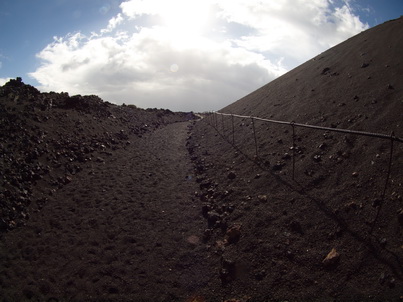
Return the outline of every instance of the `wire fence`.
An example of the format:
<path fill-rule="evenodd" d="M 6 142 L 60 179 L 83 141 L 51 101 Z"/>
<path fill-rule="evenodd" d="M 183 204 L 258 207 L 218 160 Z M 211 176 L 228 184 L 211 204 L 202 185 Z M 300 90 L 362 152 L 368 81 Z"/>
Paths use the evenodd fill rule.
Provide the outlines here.
<path fill-rule="evenodd" d="M 383 202 L 388 186 L 393 158 L 394 146 L 394 142 L 403 143 L 403 138 L 397 137 L 392 131 L 389 135 L 385 134 L 336 128 L 297 123 L 292 121 L 291 122 L 268 119 L 252 116 L 248 116 L 216 112 L 211 112 L 206 115 L 207 122 L 219 132 L 219 123 L 223 131 L 225 130 L 224 117 L 226 116 L 231 118 L 231 131 L 232 145 L 235 146 L 235 118 L 247 119 L 251 120 L 253 138 L 255 149 L 255 157 L 259 159 L 259 153 L 257 133 L 255 123 L 255 121 L 260 121 L 266 123 L 270 123 L 290 126 L 292 129 L 291 135 L 292 141 L 292 147 L 290 148 L 292 151 L 292 179 L 295 180 L 296 150 L 296 127 L 325 131 L 342 133 L 383 139 L 385 140 L 389 140 L 390 144 L 388 163 L 383 189 L 381 196 L 381 205 Z M 378 217 L 380 208 L 379 206 L 374 223 Z M 221 116 L 221 120 L 220 122 L 219 116 Z"/>

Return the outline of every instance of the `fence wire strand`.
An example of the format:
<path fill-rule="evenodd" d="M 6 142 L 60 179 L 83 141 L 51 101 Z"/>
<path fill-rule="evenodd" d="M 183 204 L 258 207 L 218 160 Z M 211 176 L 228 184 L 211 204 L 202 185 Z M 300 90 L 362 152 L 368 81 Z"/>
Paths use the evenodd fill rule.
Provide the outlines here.
<path fill-rule="evenodd" d="M 222 121 L 223 135 L 224 133 L 224 116 L 231 116 L 232 122 L 232 142 L 235 146 L 235 134 L 234 117 L 245 119 L 251 119 L 252 126 L 255 145 L 255 155 L 258 159 L 258 145 L 255 125 L 255 121 L 259 121 L 292 126 L 292 149 L 293 153 L 292 160 L 292 179 L 295 180 L 295 150 L 296 146 L 295 141 L 295 128 L 300 127 L 326 131 L 344 133 L 386 139 L 390 140 L 390 152 L 387 173 L 384 186 L 381 197 L 381 202 L 377 209 L 375 217 L 372 223 L 371 228 L 369 233 L 372 234 L 380 213 L 386 194 L 390 177 L 393 154 L 394 142 L 403 142 L 402 138 L 395 136 L 393 131 L 390 135 L 385 134 L 362 131 L 327 127 L 304 124 L 293 122 L 283 121 L 261 118 L 253 116 L 247 116 L 217 112 L 211 112 L 212 119 L 215 123 L 216 128 L 218 131 L 217 115 L 222 115 Z"/>
<path fill-rule="evenodd" d="M 353 134 L 358 135 L 365 136 L 374 137 L 391 140 L 399 142 L 403 142 L 403 138 L 396 137 L 393 133 L 390 135 L 370 132 L 345 129 L 327 127 L 311 125 L 285 121 L 281 121 L 269 119 L 261 118 L 253 116 L 247 116 L 232 114 L 217 112 L 212 112 L 213 115 L 231 116 L 233 117 L 244 118 L 266 122 L 286 125 L 290 125 L 294 127 L 299 127 L 315 129 L 334 132 Z"/>

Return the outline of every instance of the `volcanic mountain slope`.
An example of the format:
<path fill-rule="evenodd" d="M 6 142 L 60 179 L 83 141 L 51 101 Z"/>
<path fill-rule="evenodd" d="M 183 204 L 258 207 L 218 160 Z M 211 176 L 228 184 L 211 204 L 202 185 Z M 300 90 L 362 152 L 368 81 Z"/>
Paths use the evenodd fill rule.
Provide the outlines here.
<path fill-rule="evenodd" d="M 224 108 L 222 112 L 242 114 L 288 121 L 292 120 L 296 122 L 327 126 L 335 125 L 341 128 L 348 128 L 389 134 L 393 130 L 396 136 L 403 136 L 401 115 L 402 111 L 402 88 L 403 66 L 401 52 L 403 48 L 403 24 L 403 17 L 370 29 L 357 35 L 310 60 L 238 101 Z"/>
<path fill-rule="evenodd" d="M 0 297 L 5 301 L 257 301 L 400 300 L 403 295 L 402 240 L 403 210 L 402 143 L 391 138 L 402 137 L 402 22 L 402 17 L 371 29 L 331 49 L 222 110 L 222 112 L 331 127 L 394 134 L 386 139 L 302 128 L 228 116 L 207 116 L 199 121 L 189 121 L 194 115 L 153 109 L 145 110 L 107 103 L 95 96 L 70 96 L 65 93 L 42 93 L 16 79 L 0 88 L 1 146 Z"/>
<path fill-rule="evenodd" d="M 324 299 L 367 299 L 394 300 L 402 297 L 403 259 L 402 231 L 403 221 L 403 143 L 392 140 L 268 123 L 254 119 L 217 115 L 212 115 L 196 124 L 193 132 L 191 150 L 197 167 L 202 188 L 203 212 L 209 223 L 207 238 L 213 252 L 220 255 L 222 288 L 216 288 L 220 293 L 251 296 L 258 300 L 287 298 L 293 300 Z M 220 111 L 226 113 L 329 127 L 372 132 L 403 137 L 403 17 L 367 30 L 332 48 Z M 230 240 L 229 234 L 236 234 L 236 239 Z M 329 253 L 332 260 L 324 260 Z"/>

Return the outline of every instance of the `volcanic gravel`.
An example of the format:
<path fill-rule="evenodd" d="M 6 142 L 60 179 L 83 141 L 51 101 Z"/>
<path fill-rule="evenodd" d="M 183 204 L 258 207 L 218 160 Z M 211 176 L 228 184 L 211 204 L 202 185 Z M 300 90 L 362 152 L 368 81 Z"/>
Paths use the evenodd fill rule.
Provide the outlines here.
<path fill-rule="evenodd" d="M 403 294 L 402 238 L 403 218 L 403 144 L 394 138 L 403 138 L 403 68 L 401 55 L 403 27 L 401 18 L 370 29 L 336 46 L 220 111 L 226 113 L 328 127 L 382 133 L 391 137 L 386 139 L 269 123 L 248 117 L 241 118 L 208 114 L 178 113 L 160 109 L 140 109 L 130 105 L 119 106 L 103 101 L 96 96 L 70 96 L 66 93 L 41 93 L 18 78 L 0 88 L 1 203 L 0 208 L 0 296 L 2 301 L 256 301 L 401 301 Z"/>

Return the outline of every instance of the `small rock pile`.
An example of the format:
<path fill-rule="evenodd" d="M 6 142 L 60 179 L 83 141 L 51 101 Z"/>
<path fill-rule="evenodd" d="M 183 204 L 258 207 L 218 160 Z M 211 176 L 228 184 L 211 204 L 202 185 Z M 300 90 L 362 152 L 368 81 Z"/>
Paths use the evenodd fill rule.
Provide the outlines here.
<path fill-rule="evenodd" d="M 195 151 L 200 146 L 190 137 L 187 144 L 188 150 L 194 165 L 196 175 L 196 181 L 199 185 L 200 190 L 194 194 L 201 200 L 201 213 L 206 220 L 207 224 L 203 234 L 203 241 L 208 248 L 212 248 L 221 258 L 220 266 L 218 270 L 222 286 L 229 284 L 236 278 L 237 273 L 236 262 L 225 255 L 225 251 L 229 250 L 238 243 L 242 236 L 242 225 L 239 223 L 231 223 L 231 216 L 235 209 L 235 205 L 231 201 L 230 196 L 234 192 L 220 189 L 219 184 L 207 176 L 206 170 L 215 168 L 211 164 L 206 162 L 203 156 L 197 155 Z M 228 171 L 227 178 L 230 181 L 234 181 L 237 177 L 236 171 Z M 267 201 L 267 196 L 262 195 L 260 198 Z"/>

